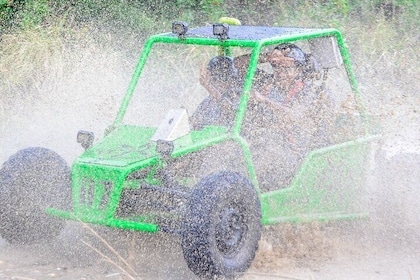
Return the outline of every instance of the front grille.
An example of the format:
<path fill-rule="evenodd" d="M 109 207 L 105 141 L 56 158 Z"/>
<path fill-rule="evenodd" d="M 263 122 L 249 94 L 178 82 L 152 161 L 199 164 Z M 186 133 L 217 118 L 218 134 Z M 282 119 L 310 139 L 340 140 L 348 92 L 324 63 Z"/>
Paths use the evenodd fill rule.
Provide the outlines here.
<path fill-rule="evenodd" d="M 89 178 L 84 178 L 81 183 L 80 198 L 80 204 L 86 207 L 101 210 L 105 209 L 109 201 L 110 195 L 113 185 L 111 181 L 95 181 Z"/>

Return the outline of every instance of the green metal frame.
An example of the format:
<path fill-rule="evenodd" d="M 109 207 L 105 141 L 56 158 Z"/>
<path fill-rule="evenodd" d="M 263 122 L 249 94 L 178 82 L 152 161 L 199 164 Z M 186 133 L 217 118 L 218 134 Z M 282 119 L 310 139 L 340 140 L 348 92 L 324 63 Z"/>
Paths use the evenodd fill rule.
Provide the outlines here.
<path fill-rule="evenodd" d="M 163 167 L 165 162 L 156 151 L 156 144 L 148 140 L 154 133 L 154 128 L 141 128 L 124 125 L 122 121 L 150 52 L 155 43 L 218 46 L 225 49 L 232 47 L 245 47 L 252 48 L 249 66 L 243 88 L 243 93 L 232 130 L 220 127 L 209 127 L 201 131 L 193 131 L 188 135 L 174 141 L 174 151 L 170 157 L 175 158 L 227 141 L 236 141 L 242 149 L 245 163 L 249 178 L 254 185 L 260 197 L 262 208 L 262 224 L 271 224 L 282 221 L 303 221 L 317 219 L 348 218 L 360 215 L 360 210 L 346 202 L 352 200 L 357 193 L 353 187 L 345 184 L 339 188 L 329 191 L 324 188 L 317 188 L 321 180 L 328 183 L 332 189 L 337 187 L 328 172 L 334 174 L 336 165 L 341 167 L 343 172 L 353 175 L 353 180 L 348 180 L 356 186 L 362 185 L 354 179 L 361 174 L 364 156 L 368 153 L 370 138 L 368 137 L 313 151 L 306 158 L 291 184 L 286 188 L 275 191 L 263 193 L 259 190 L 257 177 L 248 143 L 240 134 L 251 90 L 253 78 L 257 68 L 258 58 L 264 47 L 271 45 L 323 37 L 335 37 L 347 72 L 350 84 L 360 108 L 361 98 L 355 76 L 351 66 L 349 55 L 343 39 L 339 31 L 335 29 L 308 29 L 307 32 L 272 37 L 259 40 L 222 40 L 206 37 L 189 37 L 179 38 L 168 33 L 152 36 L 146 42 L 135 69 L 133 76 L 113 124 L 107 130 L 104 139 L 81 155 L 74 163 L 72 169 L 73 191 L 73 213 L 55 209 L 47 209 L 47 213 L 64 218 L 113 227 L 151 232 L 159 231 L 159 225 L 146 216 L 127 219 L 116 218 L 115 215 L 123 188 L 129 188 L 125 178 L 134 171 L 155 166 Z M 118 145 L 123 142 L 134 149 L 126 151 L 118 150 Z M 318 178 L 320 173 L 324 174 L 322 178 Z M 109 190 L 106 185 L 113 185 Z"/>

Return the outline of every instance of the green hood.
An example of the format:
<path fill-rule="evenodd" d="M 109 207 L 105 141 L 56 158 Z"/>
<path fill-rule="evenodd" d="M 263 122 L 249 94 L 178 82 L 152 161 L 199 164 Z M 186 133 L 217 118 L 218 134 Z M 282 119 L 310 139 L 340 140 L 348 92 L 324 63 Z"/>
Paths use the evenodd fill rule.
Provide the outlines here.
<path fill-rule="evenodd" d="M 138 162 L 156 157 L 158 154 L 156 151 L 156 142 L 150 140 L 157 128 L 129 126 L 122 126 L 117 128 L 99 142 L 84 153 L 77 159 L 77 163 L 88 163 L 98 165 L 114 166 L 123 167 Z"/>
<path fill-rule="evenodd" d="M 157 128 L 131 126 L 125 125 L 117 128 L 99 142 L 85 152 L 76 160 L 76 164 L 90 164 L 107 166 L 124 167 L 146 161 L 149 162 L 161 156 L 156 150 L 156 142 L 151 140 Z M 173 156 L 176 157 L 194 151 L 199 150 L 204 147 L 211 145 L 229 138 L 227 129 L 223 127 L 210 126 L 198 131 L 192 131 L 187 135 L 173 141 L 175 147 Z"/>

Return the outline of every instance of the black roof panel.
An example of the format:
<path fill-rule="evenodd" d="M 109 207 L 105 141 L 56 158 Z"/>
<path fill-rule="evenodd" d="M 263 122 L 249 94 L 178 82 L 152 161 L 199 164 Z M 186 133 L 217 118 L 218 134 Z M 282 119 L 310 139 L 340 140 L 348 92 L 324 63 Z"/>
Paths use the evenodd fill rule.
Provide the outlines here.
<path fill-rule="evenodd" d="M 229 26 L 229 39 L 242 40 L 259 40 L 282 36 L 303 33 L 308 33 L 321 30 L 321 29 L 306 28 L 294 27 L 280 27 L 258 26 L 248 26 L 242 25 L 240 26 Z M 199 38 L 218 38 L 213 35 L 213 26 L 205 26 L 203 27 L 197 27 L 187 31 L 186 37 Z M 162 35 L 171 36 L 177 36 L 177 35 L 170 33 Z"/>

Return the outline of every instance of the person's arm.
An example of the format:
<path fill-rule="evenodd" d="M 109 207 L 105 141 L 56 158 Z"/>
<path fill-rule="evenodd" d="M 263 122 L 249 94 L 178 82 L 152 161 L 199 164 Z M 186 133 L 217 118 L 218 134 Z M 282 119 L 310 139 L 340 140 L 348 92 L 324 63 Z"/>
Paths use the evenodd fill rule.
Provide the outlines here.
<path fill-rule="evenodd" d="M 216 98 L 216 100 L 220 100 L 221 98 L 221 94 L 211 83 L 208 71 L 207 71 L 206 67 L 202 67 L 200 70 L 200 74 L 199 81 L 201 85 L 205 88 L 212 97 Z"/>
<path fill-rule="evenodd" d="M 237 70 L 238 68 L 239 74 L 242 78 L 243 77 L 247 71 L 249 66 L 250 56 L 252 55 L 248 54 L 243 54 L 245 55 L 241 55 L 234 58 L 234 65 Z"/>
<path fill-rule="evenodd" d="M 270 84 L 263 87 L 260 89 L 253 88 L 255 89 L 252 92 L 252 94 L 258 102 L 262 102 L 268 104 L 272 109 L 288 113 L 291 113 L 291 108 L 279 102 L 270 99 L 268 95 L 270 90 L 272 89 L 272 85 Z"/>
<path fill-rule="evenodd" d="M 249 66 L 251 55 L 252 54 L 243 54 L 245 55 L 241 55 L 234 58 L 234 66 L 239 70 L 241 74 L 245 74 Z M 269 55 L 266 53 L 262 53 L 259 58 L 258 61 L 258 63 L 265 63 L 269 61 Z"/>

